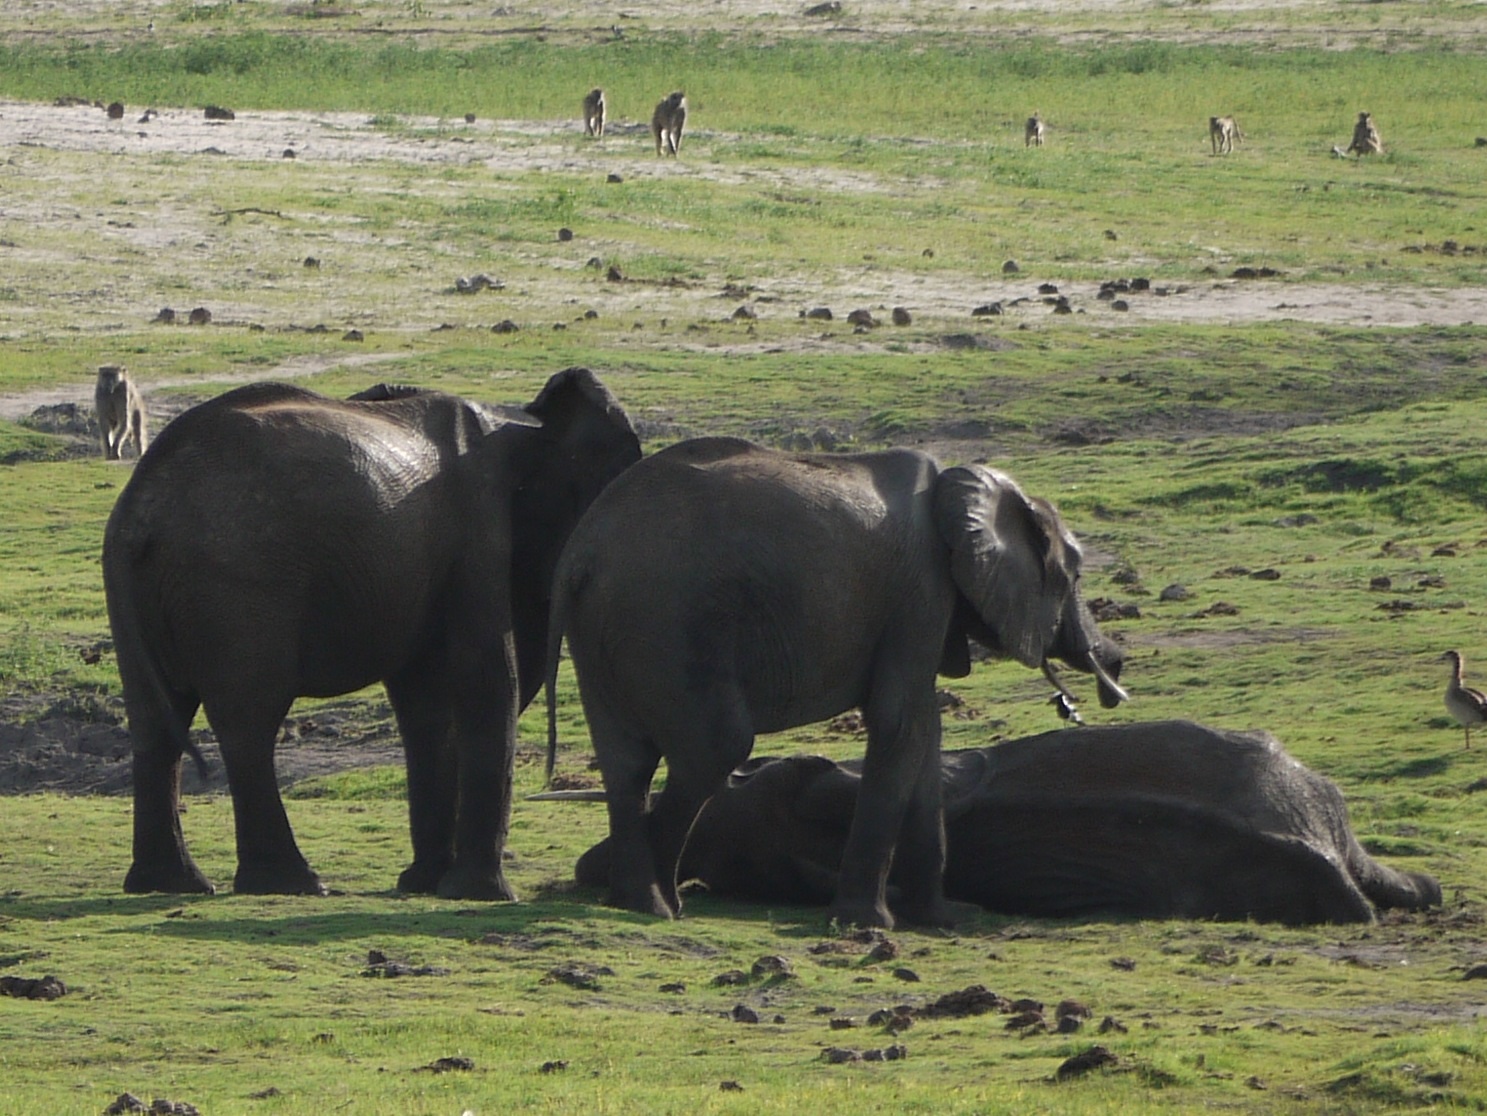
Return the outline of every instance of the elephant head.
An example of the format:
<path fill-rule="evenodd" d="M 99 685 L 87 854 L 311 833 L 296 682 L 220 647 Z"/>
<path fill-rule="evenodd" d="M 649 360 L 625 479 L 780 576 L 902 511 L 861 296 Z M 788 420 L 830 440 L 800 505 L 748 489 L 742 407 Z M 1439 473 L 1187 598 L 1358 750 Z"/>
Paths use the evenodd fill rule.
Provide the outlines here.
<path fill-rule="evenodd" d="M 1096 678 L 1101 705 L 1110 709 L 1129 697 L 1117 681 L 1123 661 L 1121 650 L 1099 630 L 1080 593 L 1082 550 L 1050 503 L 1026 495 L 1009 476 L 981 465 L 944 469 L 935 484 L 934 511 L 937 527 L 950 553 L 950 570 L 960 596 L 947 641 L 942 673 L 959 677 L 969 672 L 968 636 L 997 654 L 1043 670 L 1054 686 L 1070 697 L 1048 661 L 1054 657 Z"/>

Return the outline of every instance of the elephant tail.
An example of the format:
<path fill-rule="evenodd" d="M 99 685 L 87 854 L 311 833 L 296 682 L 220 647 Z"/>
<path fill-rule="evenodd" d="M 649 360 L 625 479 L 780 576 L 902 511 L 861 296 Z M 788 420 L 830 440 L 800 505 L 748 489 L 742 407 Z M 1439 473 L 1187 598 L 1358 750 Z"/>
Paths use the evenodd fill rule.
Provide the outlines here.
<path fill-rule="evenodd" d="M 558 669 L 566 619 L 566 595 L 559 584 L 555 589 L 550 616 L 544 680 L 547 720 L 546 784 L 550 786 L 554 774 L 557 746 L 557 705 L 556 686 Z"/>
<path fill-rule="evenodd" d="M 129 722 L 130 733 L 135 751 L 149 751 L 165 743 L 176 755 L 189 754 L 204 782 L 211 777 L 210 765 L 190 735 L 189 725 L 179 716 L 157 655 L 152 651 L 138 599 L 138 588 L 130 574 L 131 557 L 129 541 L 116 532 L 115 513 L 106 532 L 102 562 L 108 611 Z"/>

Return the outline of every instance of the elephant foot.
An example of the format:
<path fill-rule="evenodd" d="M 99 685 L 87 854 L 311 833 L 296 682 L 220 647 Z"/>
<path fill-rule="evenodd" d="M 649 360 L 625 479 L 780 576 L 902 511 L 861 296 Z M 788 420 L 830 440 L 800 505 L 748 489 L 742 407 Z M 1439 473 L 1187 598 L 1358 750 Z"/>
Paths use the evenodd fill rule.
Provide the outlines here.
<path fill-rule="evenodd" d="M 675 907 L 668 903 L 658 884 L 652 884 L 648 888 L 625 892 L 613 888 L 605 900 L 606 905 L 670 920 L 678 917 L 680 910 L 679 899 Z"/>
<path fill-rule="evenodd" d="M 840 927 L 854 926 L 892 929 L 895 924 L 894 918 L 883 901 L 851 901 L 838 898 L 829 909 L 829 918 Z"/>
<path fill-rule="evenodd" d="M 131 894 L 156 892 L 215 895 L 215 887 L 189 858 L 183 862 L 151 863 L 136 861 L 131 865 L 124 882 L 124 892 Z"/>
<path fill-rule="evenodd" d="M 399 875 L 396 888 L 401 892 L 412 894 L 433 894 L 437 892 L 441 880 L 450 869 L 452 862 L 448 859 L 440 859 L 436 861 L 415 861 Z"/>
<path fill-rule="evenodd" d="M 981 908 L 973 904 L 940 900 L 916 905 L 901 905 L 895 907 L 899 924 L 935 929 L 952 929 L 961 921 L 983 913 Z"/>
<path fill-rule="evenodd" d="M 328 890 L 314 872 L 304 865 L 288 866 L 266 865 L 240 865 L 234 879 L 234 892 L 238 894 L 278 894 L 323 896 L 328 894 Z"/>
<path fill-rule="evenodd" d="M 486 868 L 463 866 L 457 863 L 443 874 L 434 890 L 440 898 L 482 901 L 514 901 L 517 897 L 499 868 Z"/>

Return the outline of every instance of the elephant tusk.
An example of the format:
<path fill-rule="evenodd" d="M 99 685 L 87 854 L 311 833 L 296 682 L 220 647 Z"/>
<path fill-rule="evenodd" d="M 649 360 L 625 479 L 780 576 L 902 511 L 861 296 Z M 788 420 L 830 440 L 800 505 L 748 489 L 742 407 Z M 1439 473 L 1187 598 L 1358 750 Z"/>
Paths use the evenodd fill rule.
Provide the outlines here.
<path fill-rule="evenodd" d="M 1130 693 L 1117 683 L 1092 654 L 1089 661 L 1094 674 L 1102 690 L 1102 704 L 1106 704 L 1103 698 L 1105 691 L 1116 698 L 1117 703 L 1130 700 Z"/>
<path fill-rule="evenodd" d="M 605 791 L 601 789 L 571 789 L 540 792 L 527 795 L 523 800 L 530 801 L 598 802 L 607 802 Z"/>

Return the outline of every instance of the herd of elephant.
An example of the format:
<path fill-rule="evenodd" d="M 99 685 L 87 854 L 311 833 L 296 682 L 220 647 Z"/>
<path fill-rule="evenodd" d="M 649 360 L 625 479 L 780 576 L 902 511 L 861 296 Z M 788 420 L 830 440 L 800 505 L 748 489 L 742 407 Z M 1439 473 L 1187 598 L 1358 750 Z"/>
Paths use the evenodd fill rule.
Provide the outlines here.
<path fill-rule="evenodd" d="M 754 737 L 861 708 L 868 744 L 815 892 L 841 924 L 943 926 L 949 922 L 946 798 L 953 763 L 941 754 L 936 678 L 970 672 L 970 642 L 1039 670 L 1071 701 L 1050 659 L 1094 676 L 1103 706 L 1122 701 L 1120 645 L 1100 632 L 1081 595 L 1081 549 L 1052 506 L 986 466 L 942 468 L 919 451 L 789 455 L 728 437 L 685 440 L 646 457 L 624 409 L 590 370 L 568 368 L 522 407 L 489 406 L 423 389 L 381 385 L 340 401 L 280 383 L 245 386 L 190 409 L 169 423 L 141 456 L 107 523 L 102 570 L 133 748 L 134 832 L 126 892 L 213 892 L 188 851 L 180 820 L 180 768 L 187 754 L 203 764 L 189 728 L 202 709 L 219 743 L 234 805 L 238 892 L 320 894 L 326 889 L 297 846 L 275 781 L 274 746 L 293 700 L 384 684 L 404 744 L 413 860 L 397 879 L 400 890 L 461 899 L 514 899 L 501 864 L 510 821 L 517 716 L 548 683 L 550 765 L 555 685 L 560 646 L 566 635 L 605 791 L 610 838 L 581 862 L 580 877 L 607 887 L 608 903 L 667 918 L 679 914 L 689 832 L 753 749 Z M 1300 783 L 1250 778 L 1253 794 L 1314 803 L 1319 797 Z M 1358 875 L 1360 862 L 1322 850 L 1312 860 Z M 747 819 L 728 844 L 765 839 Z M 652 796 L 651 779 L 664 758 L 666 789 Z M 1422 905 L 1440 897 L 1423 883 L 1410 893 Z M 1153 775 L 1139 762 L 1124 774 L 1127 784 Z M 1312 827 L 1339 843 L 1335 818 Z M 800 791 L 785 789 L 779 808 L 796 809 Z M 1167 853 L 1132 848 L 1135 861 Z M 1273 815 L 1298 814 L 1278 800 Z"/>

